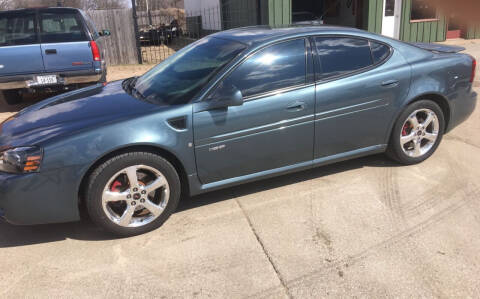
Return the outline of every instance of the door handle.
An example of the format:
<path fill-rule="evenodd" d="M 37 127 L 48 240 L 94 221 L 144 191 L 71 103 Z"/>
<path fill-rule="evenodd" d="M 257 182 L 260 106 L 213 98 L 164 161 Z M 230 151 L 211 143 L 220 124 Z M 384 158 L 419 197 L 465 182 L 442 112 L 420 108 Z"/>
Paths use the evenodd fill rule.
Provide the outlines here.
<path fill-rule="evenodd" d="M 394 87 L 398 86 L 399 82 L 399 80 L 392 79 L 394 80 L 383 81 L 381 85 L 384 87 Z"/>
<path fill-rule="evenodd" d="M 304 109 L 305 107 L 305 103 L 303 102 L 297 101 L 287 106 L 286 110 L 289 111 L 300 111 Z"/>
<path fill-rule="evenodd" d="M 57 54 L 57 50 L 55 49 L 46 49 L 45 52 L 45 54 L 49 55 L 53 54 Z"/>

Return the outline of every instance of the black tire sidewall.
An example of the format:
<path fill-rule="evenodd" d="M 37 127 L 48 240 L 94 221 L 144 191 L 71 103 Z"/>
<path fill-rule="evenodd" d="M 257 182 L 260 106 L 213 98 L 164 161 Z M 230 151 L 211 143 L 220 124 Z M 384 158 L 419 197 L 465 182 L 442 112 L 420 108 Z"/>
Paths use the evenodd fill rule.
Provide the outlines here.
<path fill-rule="evenodd" d="M 105 230 L 119 236 L 131 236 L 145 233 L 160 227 L 176 209 L 180 198 L 181 189 L 179 177 L 174 167 L 165 159 L 155 154 L 144 152 L 134 152 L 117 156 L 107 161 L 98 167 L 91 175 L 87 192 L 87 209 L 90 217 L 94 222 Z M 145 165 L 157 169 L 165 176 L 170 188 L 170 197 L 166 207 L 162 214 L 156 219 L 150 223 L 140 227 L 122 227 L 112 222 L 104 212 L 102 204 L 102 196 L 105 186 L 112 177 L 121 170 L 133 165 Z"/>
<path fill-rule="evenodd" d="M 3 90 L 2 92 L 6 103 L 9 105 L 15 105 L 21 103 L 22 99 L 20 94 L 19 94 L 18 90 Z"/>
<path fill-rule="evenodd" d="M 399 116 L 395 124 L 391 135 L 389 147 L 387 154 L 392 158 L 403 164 L 410 165 L 420 163 L 426 160 L 435 152 L 442 140 L 445 129 L 445 118 L 442 109 L 435 102 L 428 100 L 420 100 L 409 105 Z M 416 158 L 408 156 L 407 154 L 403 152 L 400 142 L 400 138 L 403 127 L 403 125 L 408 117 L 415 111 L 421 109 L 430 109 L 436 113 L 439 123 L 439 130 L 438 137 L 434 145 L 429 152 L 422 156 Z"/>

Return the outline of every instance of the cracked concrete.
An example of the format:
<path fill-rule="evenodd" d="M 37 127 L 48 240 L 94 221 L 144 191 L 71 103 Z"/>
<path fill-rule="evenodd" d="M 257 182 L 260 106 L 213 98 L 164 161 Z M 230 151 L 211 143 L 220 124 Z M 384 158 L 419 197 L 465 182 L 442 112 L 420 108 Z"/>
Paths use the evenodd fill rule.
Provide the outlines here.
<path fill-rule="evenodd" d="M 275 298 L 362 297 L 476 297 L 480 290 L 480 238 L 480 110 L 476 109 L 471 118 L 446 136 L 435 155 L 422 164 L 407 167 L 399 166 L 380 155 L 349 161 L 214 192 L 183 200 L 178 210 L 162 228 L 148 234 L 128 239 L 112 239 L 87 222 L 25 227 L 18 227 L 0 222 L 0 298 L 32 297 L 156 297 Z M 454 41 L 466 45 L 470 53 L 480 58 L 480 41 Z M 110 74 L 130 73 L 127 67 L 120 67 L 118 73 L 110 69 Z M 1 104 L 0 113 L 10 113 Z M 9 107 L 13 113 L 19 107 Z"/>

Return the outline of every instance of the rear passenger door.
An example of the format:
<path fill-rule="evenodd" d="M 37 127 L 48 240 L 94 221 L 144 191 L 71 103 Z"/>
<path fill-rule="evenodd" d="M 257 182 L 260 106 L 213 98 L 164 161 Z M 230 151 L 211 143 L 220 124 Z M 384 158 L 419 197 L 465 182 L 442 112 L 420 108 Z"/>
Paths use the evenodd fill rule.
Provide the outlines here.
<path fill-rule="evenodd" d="M 315 158 L 317 159 L 338 154 L 353 154 L 357 151 L 369 151 L 385 145 L 389 137 L 390 125 L 397 109 L 396 105 L 407 95 L 410 83 L 410 68 L 403 57 L 388 45 L 381 42 L 358 37 L 346 36 L 321 36 L 313 38 L 317 55 L 316 66 L 316 104 L 315 127 Z"/>
<path fill-rule="evenodd" d="M 46 71 L 51 72 L 72 71 L 89 69 L 93 68 L 93 58 L 88 35 L 81 15 L 76 10 L 68 10 L 56 9 L 54 10 L 40 10 L 39 21 L 41 44 L 42 53 Z"/>
<path fill-rule="evenodd" d="M 35 10 L 30 11 L 13 11 L 0 13 L 0 75 L 16 75 L 36 73 L 42 73 L 44 70 L 40 44 L 37 33 Z"/>

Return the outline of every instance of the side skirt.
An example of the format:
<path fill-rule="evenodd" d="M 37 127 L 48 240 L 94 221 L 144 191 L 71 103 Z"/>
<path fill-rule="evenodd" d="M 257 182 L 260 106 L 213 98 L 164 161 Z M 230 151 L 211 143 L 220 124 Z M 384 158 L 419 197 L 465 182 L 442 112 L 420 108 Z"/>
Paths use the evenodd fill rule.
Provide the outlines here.
<path fill-rule="evenodd" d="M 309 169 L 338 162 L 370 155 L 385 152 L 387 146 L 386 144 L 382 144 L 359 149 L 343 153 L 320 158 L 310 161 L 304 162 L 269 170 L 232 178 L 207 184 L 201 184 L 196 173 L 188 176 L 190 187 L 190 195 L 192 196 L 228 187 L 268 178 Z"/>

